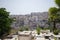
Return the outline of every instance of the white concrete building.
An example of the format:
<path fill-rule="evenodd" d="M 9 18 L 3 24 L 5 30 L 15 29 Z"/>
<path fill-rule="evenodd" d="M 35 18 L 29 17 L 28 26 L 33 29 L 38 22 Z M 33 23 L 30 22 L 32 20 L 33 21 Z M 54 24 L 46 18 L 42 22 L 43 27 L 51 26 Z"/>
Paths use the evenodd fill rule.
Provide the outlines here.
<path fill-rule="evenodd" d="M 23 32 L 18 31 L 18 35 L 8 35 L 7 38 L 3 39 L 6 40 L 33 40 L 31 39 L 36 40 L 55 40 L 56 37 L 58 39 L 56 40 L 60 40 L 60 35 L 55 35 L 49 31 L 47 30 L 41 30 L 40 35 L 37 34 L 36 30 L 32 31 L 21 31 Z M 1 40 L 1 39 L 0 38 L 0 40 Z"/>
<path fill-rule="evenodd" d="M 34 40 L 45 40 L 44 36 L 40 35 L 35 35 Z"/>
<path fill-rule="evenodd" d="M 31 31 L 24 31 L 22 32 L 18 32 L 18 36 L 19 34 L 18 39 L 19 40 L 32 40 L 32 38 Z"/>
<path fill-rule="evenodd" d="M 3 40 L 18 40 L 18 35 L 10 35 L 12 36 L 9 35 L 8 37 Z"/>

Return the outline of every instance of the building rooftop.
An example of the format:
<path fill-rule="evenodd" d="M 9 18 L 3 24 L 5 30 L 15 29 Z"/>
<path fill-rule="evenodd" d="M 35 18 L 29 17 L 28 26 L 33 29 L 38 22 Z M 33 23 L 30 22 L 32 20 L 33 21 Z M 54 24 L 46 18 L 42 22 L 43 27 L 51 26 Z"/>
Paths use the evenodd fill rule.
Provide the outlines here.
<path fill-rule="evenodd" d="M 60 35 L 54 35 L 54 37 L 59 37 L 60 39 Z"/>
<path fill-rule="evenodd" d="M 19 35 L 30 35 L 31 33 L 31 31 L 25 31 L 21 32 L 18 32 Z"/>

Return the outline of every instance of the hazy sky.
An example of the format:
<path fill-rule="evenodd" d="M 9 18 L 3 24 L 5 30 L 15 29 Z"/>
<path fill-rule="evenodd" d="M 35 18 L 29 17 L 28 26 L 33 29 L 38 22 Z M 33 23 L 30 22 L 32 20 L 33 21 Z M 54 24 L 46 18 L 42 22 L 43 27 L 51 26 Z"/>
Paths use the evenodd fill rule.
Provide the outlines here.
<path fill-rule="evenodd" d="M 54 0 L 0 0 L 0 8 L 3 7 L 7 9 L 10 13 L 11 14 L 30 14 L 32 12 L 41 12 L 48 11 L 49 8 L 55 6 Z"/>

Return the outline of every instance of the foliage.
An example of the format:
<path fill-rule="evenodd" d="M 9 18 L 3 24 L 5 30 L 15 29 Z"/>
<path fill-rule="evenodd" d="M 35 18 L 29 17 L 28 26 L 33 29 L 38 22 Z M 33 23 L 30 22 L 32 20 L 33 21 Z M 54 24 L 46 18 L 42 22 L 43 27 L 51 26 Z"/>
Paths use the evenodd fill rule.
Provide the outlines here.
<path fill-rule="evenodd" d="M 29 28 L 25 26 L 25 28 L 23 25 L 21 28 L 20 26 L 20 31 L 28 31 L 29 29 Z"/>
<path fill-rule="evenodd" d="M 60 30 L 56 29 L 52 32 L 56 35 L 58 35 L 59 31 Z"/>
<path fill-rule="evenodd" d="M 53 27 L 51 26 L 49 26 L 50 32 L 54 31 L 53 30 Z"/>
<path fill-rule="evenodd" d="M 24 31 L 24 28 L 22 27 L 20 27 L 20 31 Z"/>
<path fill-rule="evenodd" d="M 59 23 L 60 21 L 60 0 L 55 0 L 55 2 L 58 6 L 58 8 L 54 7 L 51 7 L 49 10 L 49 19 L 50 23 L 53 23 L 53 30 L 54 34 L 58 34 L 58 31 L 56 27 L 56 23 Z"/>
<path fill-rule="evenodd" d="M 46 28 L 42 29 L 44 30 L 49 30 L 51 28 L 48 27 Z"/>
<path fill-rule="evenodd" d="M 56 39 L 58 38 L 54 37 L 55 40 L 58 40 Z"/>
<path fill-rule="evenodd" d="M 40 33 L 40 27 L 36 27 L 38 28 L 36 29 L 38 36 Z"/>
<path fill-rule="evenodd" d="M 27 27 L 28 26 L 24 27 L 24 30 L 28 31 L 30 29 Z"/>
<path fill-rule="evenodd" d="M 4 36 L 5 35 L 9 34 L 9 33 L 11 29 L 10 24 L 11 26 L 12 20 L 10 17 L 9 19 L 9 12 L 7 12 L 5 8 L 0 8 L 0 38 Z"/>
<path fill-rule="evenodd" d="M 56 20 L 57 16 L 57 8 L 55 7 L 51 7 L 49 10 L 49 21 L 53 22 L 54 21 Z"/>
<path fill-rule="evenodd" d="M 55 2 L 60 8 L 60 0 L 55 0 Z"/>

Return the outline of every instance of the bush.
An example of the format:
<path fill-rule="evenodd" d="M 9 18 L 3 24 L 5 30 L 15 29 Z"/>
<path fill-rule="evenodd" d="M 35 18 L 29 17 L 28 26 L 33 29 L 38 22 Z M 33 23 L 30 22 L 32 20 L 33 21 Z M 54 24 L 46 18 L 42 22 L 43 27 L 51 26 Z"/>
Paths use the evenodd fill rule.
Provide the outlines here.
<path fill-rule="evenodd" d="M 53 38 L 56 40 L 57 40 L 57 38 Z"/>
<path fill-rule="evenodd" d="M 36 27 L 38 28 L 36 29 L 38 36 L 40 33 L 40 27 Z"/>
<path fill-rule="evenodd" d="M 22 26 L 21 28 L 20 26 L 20 31 L 28 31 L 30 29 L 27 27 Z"/>
<path fill-rule="evenodd" d="M 58 35 L 59 31 L 58 29 L 57 29 L 52 32 L 56 35 Z"/>
<path fill-rule="evenodd" d="M 24 28 L 22 27 L 20 27 L 20 31 L 24 31 Z"/>
<path fill-rule="evenodd" d="M 28 27 L 24 27 L 24 30 L 28 31 L 30 29 Z"/>

